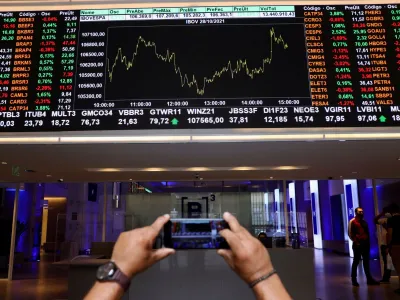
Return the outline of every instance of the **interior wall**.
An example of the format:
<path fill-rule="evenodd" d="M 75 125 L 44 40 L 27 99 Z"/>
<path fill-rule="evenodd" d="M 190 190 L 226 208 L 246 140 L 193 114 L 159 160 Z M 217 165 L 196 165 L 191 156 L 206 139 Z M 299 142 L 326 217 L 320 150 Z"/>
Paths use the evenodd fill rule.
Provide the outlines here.
<path fill-rule="evenodd" d="M 310 190 L 309 181 L 295 181 L 296 204 L 296 208 L 298 212 L 305 212 L 305 213 L 309 211 L 309 207 L 311 207 L 310 194 Z"/>
<path fill-rule="evenodd" d="M 98 242 L 102 241 L 104 196 L 104 183 L 97 183 L 97 195 L 94 201 L 88 201 L 88 183 L 68 183 L 68 190 L 66 229 L 66 241 L 75 242 L 80 250 L 89 249 L 92 242 Z M 127 217 L 125 211 L 125 196 L 127 189 L 127 185 L 122 184 L 121 195 L 118 208 L 116 206 L 113 197 L 112 183 L 106 183 L 107 187 L 106 230 L 106 237 L 105 241 L 116 241 L 120 233 L 125 230 L 124 226 L 124 222 Z"/>
<path fill-rule="evenodd" d="M 347 235 L 345 236 L 345 240 L 335 240 L 335 237 L 333 235 L 333 228 L 340 220 L 335 220 L 332 213 L 331 200 L 332 196 L 340 195 L 344 194 L 344 187 L 343 180 L 319 180 L 320 196 L 321 219 L 322 235 L 322 241 L 324 249 L 336 252 L 348 254 L 349 252 L 346 240 Z M 343 220 L 343 224 L 344 228 L 347 228 L 348 222 L 347 220 Z M 342 215 L 339 217 L 343 219 Z"/>
<path fill-rule="evenodd" d="M 343 180 L 329 180 L 329 195 L 333 195 L 344 194 L 344 189 Z"/>
<path fill-rule="evenodd" d="M 307 236 L 309 244 L 314 242 L 314 240 L 312 218 L 312 217 L 310 193 L 310 181 L 295 181 L 296 204 L 296 208 L 298 213 L 305 213 L 306 215 Z"/>
<path fill-rule="evenodd" d="M 68 194 L 68 184 L 64 183 L 47 183 L 45 184 L 44 195 L 46 197 L 64 197 L 66 198 Z"/>
<path fill-rule="evenodd" d="M 59 214 L 66 214 L 66 198 L 59 197 L 61 198 L 45 198 L 48 202 L 48 213 L 47 222 L 46 243 L 52 243 L 56 242 L 57 237 L 57 245 L 58 245 L 65 240 L 65 219 L 61 215 L 59 218 L 59 222 L 57 227 L 57 218 Z"/>
<path fill-rule="evenodd" d="M 8 267 L 11 241 L 12 219 L 12 214 L 14 203 L 14 199 L 10 200 L 9 193 L 4 191 L 4 197 L 1 202 L 0 209 L 0 229 L 1 227 L 0 234 L 0 278 L 7 278 L 8 274 Z"/>
<path fill-rule="evenodd" d="M 45 185 L 44 184 L 28 183 L 20 184 L 18 212 L 17 219 L 20 225 L 19 224 L 18 228 L 26 227 L 16 242 L 15 251 L 23 254 L 25 260 L 35 260 L 39 259 L 40 251 L 40 237 L 42 217 L 42 203 Z M 5 197 L 2 206 L 3 214 L 12 222 L 14 198 L 15 198 L 15 188 L 6 188 Z"/>
<path fill-rule="evenodd" d="M 378 201 L 379 199 L 381 209 L 386 206 L 390 205 L 391 203 L 395 203 L 399 205 L 400 207 L 400 182 L 396 182 L 390 184 L 377 186 Z"/>
<path fill-rule="evenodd" d="M 321 223 L 322 237 L 323 241 L 332 240 L 333 240 L 332 225 L 332 217 L 330 203 L 330 192 L 329 181 L 327 180 L 319 180 L 319 188 L 320 192 L 319 193 L 320 201 Z"/>

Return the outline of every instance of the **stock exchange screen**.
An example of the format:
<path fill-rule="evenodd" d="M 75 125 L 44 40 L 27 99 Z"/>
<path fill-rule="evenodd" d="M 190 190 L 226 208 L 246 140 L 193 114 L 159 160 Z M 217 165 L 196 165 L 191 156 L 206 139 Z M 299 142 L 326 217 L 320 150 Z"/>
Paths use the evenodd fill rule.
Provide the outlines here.
<path fill-rule="evenodd" d="M 0 132 L 146 129 L 345 127 L 372 126 L 400 126 L 400 5 L 373 5 L 305 6 L 234 6 L 135 8 L 84 10 L 0 12 Z"/>

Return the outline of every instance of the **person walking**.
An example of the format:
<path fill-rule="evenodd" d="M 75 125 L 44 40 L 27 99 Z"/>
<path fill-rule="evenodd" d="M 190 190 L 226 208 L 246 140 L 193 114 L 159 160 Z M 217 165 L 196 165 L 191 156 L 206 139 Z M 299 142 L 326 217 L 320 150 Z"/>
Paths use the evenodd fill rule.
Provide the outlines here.
<path fill-rule="evenodd" d="M 364 219 L 364 213 L 362 207 L 357 207 L 355 210 L 355 217 L 349 221 L 348 232 L 349 238 L 354 242 L 352 247 L 354 254 L 354 259 L 353 259 L 351 275 L 352 281 L 352 285 L 358 287 L 359 285 L 357 278 L 357 269 L 359 264 L 362 256 L 364 270 L 367 280 L 367 285 L 379 285 L 379 282 L 373 279 L 370 272 L 370 267 L 369 263 L 370 257 L 370 240 L 368 224 Z"/>
<path fill-rule="evenodd" d="M 389 209 L 391 207 L 384 207 L 382 212 L 376 216 L 374 220 L 375 224 L 380 225 L 381 245 L 380 244 L 381 254 L 384 266 L 384 273 L 382 279 L 379 283 L 390 283 L 391 271 L 388 267 L 388 259 L 389 253 L 388 255 L 387 236 L 387 224 L 388 220 L 391 216 Z"/>
<path fill-rule="evenodd" d="M 388 227 L 387 225 L 388 230 L 387 239 L 388 251 L 392 258 L 395 269 L 398 275 L 400 272 L 400 207 L 396 204 L 391 204 L 391 210 L 392 217 L 388 221 Z M 394 291 L 400 295 L 400 275 L 399 277 L 399 288 Z"/>

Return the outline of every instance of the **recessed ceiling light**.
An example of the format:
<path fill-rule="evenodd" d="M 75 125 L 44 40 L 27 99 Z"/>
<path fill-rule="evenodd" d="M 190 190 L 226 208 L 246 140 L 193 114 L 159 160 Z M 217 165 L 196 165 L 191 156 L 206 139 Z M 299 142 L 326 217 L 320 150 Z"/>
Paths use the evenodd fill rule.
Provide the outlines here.
<path fill-rule="evenodd" d="M 188 171 L 198 171 L 196 172 L 203 171 L 208 171 L 212 169 L 205 167 L 192 167 L 190 168 L 185 169 Z"/>
<path fill-rule="evenodd" d="M 293 170 L 308 169 L 308 167 L 302 166 L 277 166 L 279 167 L 274 167 L 273 170 Z"/>
<path fill-rule="evenodd" d="M 201 178 L 200 176 L 199 180 L 203 180 L 202 176 Z"/>
<path fill-rule="evenodd" d="M 245 171 L 256 170 L 256 168 L 254 167 L 248 167 L 242 166 L 244 167 L 235 167 L 230 170 L 239 171 Z"/>
<path fill-rule="evenodd" d="M 271 179 L 273 179 L 272 175 L 270 178 Z"/>
<path fill-rule="evenodd" d="M 133 179 L 129 179 L 129 181 L 133 181 Z"/>
<path fill-rule="evenodd" d="M 342 139 L 340 140 L 338 141 L 340 142 L 345 142 L 347 140 Z"/>
<path fill-rule="evenodd" d="M 154 172 L 164 171 L 168 170 L 164 168 L 145 168 L 141 170 L 143 171 Z"/>
<path fill-rule="evenodd" d="M 96 170 L 98 172 L 118 172 L 121 170 L 118 168 L 101 168 Z"/>
<path fill-rule="evenodd" d="M 47 173 L 46 177 L 52 177 L 52 175 L 48 174 Z"/>
<path fill-rule="evenodd" d="M 343 176 L 340 176 L 340 178 L 343 178 Z"/>
<path fill-rule="evenodd" d="M 400 157 L 396 160 L 400 161 Z M 4 163 L 2 164 L 8 164 L 6 163 L 2 162 Z"/>
<path fill-rule="evenodd" d="M 2 165 L 7 165 L 7 162 L 3 162 L 5 161 L 1 162 Z"/>

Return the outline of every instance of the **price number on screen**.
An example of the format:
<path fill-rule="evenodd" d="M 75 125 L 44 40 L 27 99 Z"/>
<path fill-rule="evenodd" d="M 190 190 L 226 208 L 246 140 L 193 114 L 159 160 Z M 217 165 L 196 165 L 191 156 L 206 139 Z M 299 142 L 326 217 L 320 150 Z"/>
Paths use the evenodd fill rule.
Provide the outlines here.
<path fill-rule="evenodd" d="M 100 119 L 81 119 L 81 126 L 86 126 L 90 127 L 95 126 L 99 126 L 100 124 Z"/>
<path fill-rule="evenodd" d="M 249 121 L 248 117 L 229 117 L 229 123 L 234 124 L 245 124 L 249 122 Z"/>
<path fill-rule="evenodd" d="M 44 122 L 43 120 L 25 120 L 24 123 L 24 127 L 31 127 L 31 128 L 43 126 Z"/>
<path fill-rule="evenodd" d="M 123 126 L 127 126 L 127 127 L 131 126 L 136 125 L 138 124 L 138 120 L 135 118 L 124 118 L 122 119 L 118 119 L 118 125 Z"/>
<path fill-rule="evenodd" d="M 84 37 L 96 38 L 97 37 L 105 37 L 106 33 L 104 32 L 82 32 L 81 36 Z"/>
<path fill-rule="evenodd" d="M 150 124 L 159 125 L 165 125 L 170 123 L 170 122 L 169 118 L 150 118 Z"/>
<path fill-rule="evenodd" d="M 345 120 L 345 116 L 341 115 L 333 116 L 335 115 L 327 115 L 329 116 L 325 116 L 326 123 L 327 122 L 334 123 L 338 123 L 346 121 Z"/>
<path fill-rule="evenodd" d="M 51 120 L 51 125 L 54 127 L 65 127 L 70 126 L 70 120 L 66 119 L 58 119 L 54 120 Z"/>
<path fill-rule="evenodd" d="M 288 117 L 286 116 L 265 116 L 264 119 L 265 123 L 275 124 L 276 123 L 287 123 L 288 121 Z"/>
<path fill-rule="evenodd" d="M 224 118 L 222 117 L 190 117 L 192 118 L 188 118 L 187 120 L 189 124 L 220 124 L 224 123 Z"/>
<path fill-rule="evenodd" d="M 314 116 L 308 115 L 301 115 L 299 116 L 295 116 L 295 121 L 298 123 L 310 123 L 314 122 Z"/>
<path fill-rule="evenodd" d="M 358 115 L 357 118 L 358 121 L 361 122 L 376 122 L 378 121 L 378 117 L 375 115 Z"/>
<path fill-rule="evenodd" d="M 15 123 L 13 120 L 9 120 L 5 121 L 0 121 L 0 127 L 3 128 L 7 128 L 14 127 Z"/>

